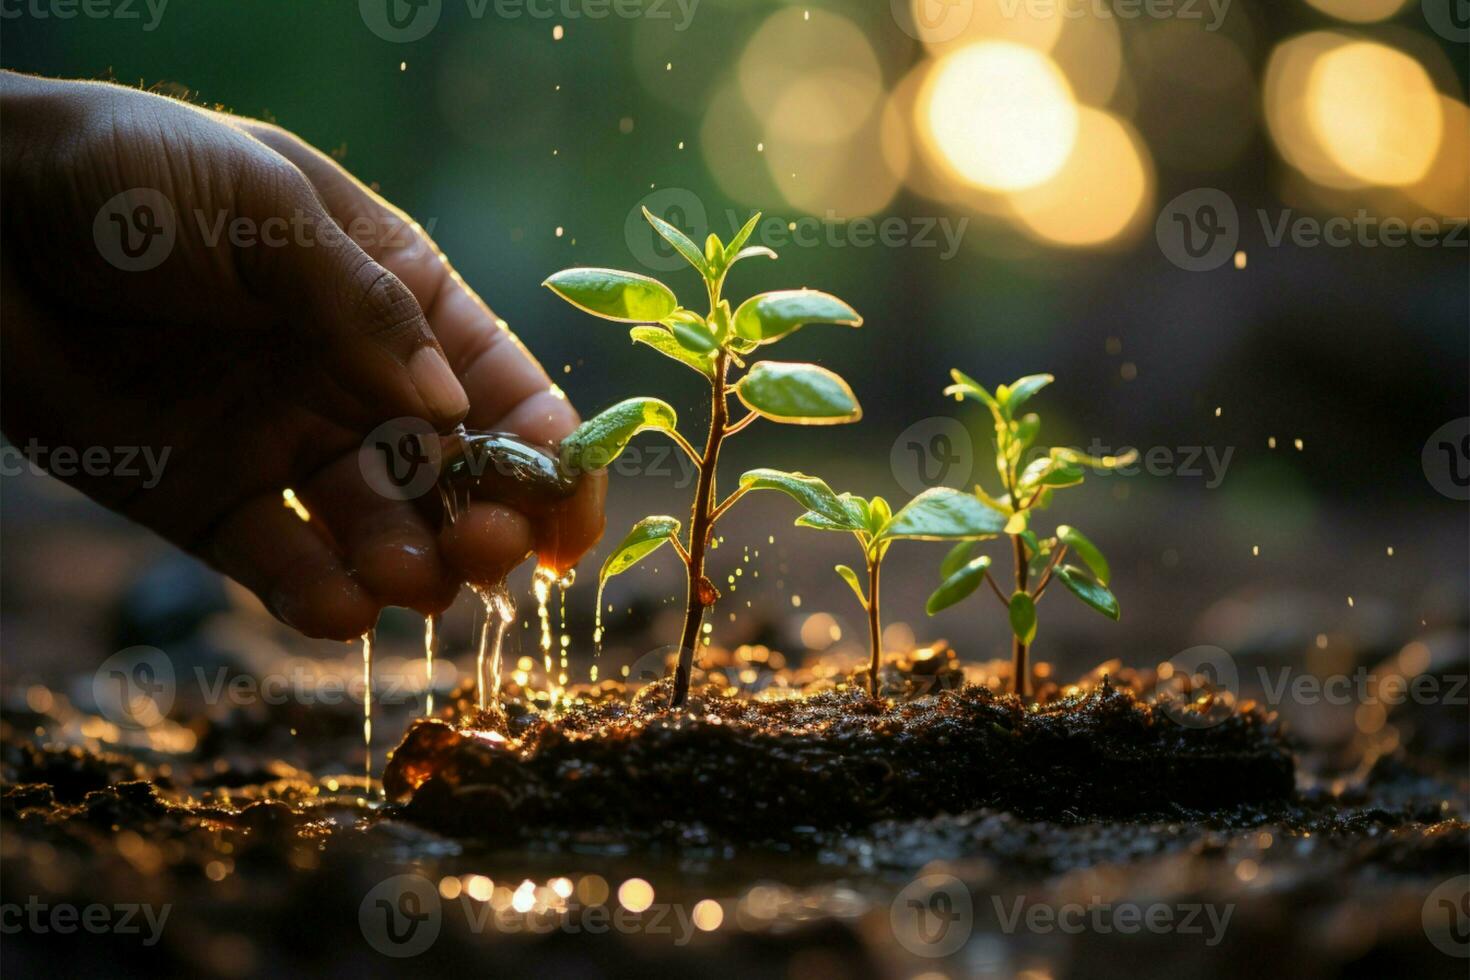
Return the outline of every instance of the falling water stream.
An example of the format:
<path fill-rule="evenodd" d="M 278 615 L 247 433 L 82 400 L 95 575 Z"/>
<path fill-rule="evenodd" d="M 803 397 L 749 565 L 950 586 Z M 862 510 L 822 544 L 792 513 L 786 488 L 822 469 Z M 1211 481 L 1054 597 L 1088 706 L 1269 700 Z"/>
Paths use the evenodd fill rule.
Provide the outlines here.
<path fill-rule="evenodd" d="M 509 592 L 502 582 L 491 586 L 472 585 L 471 589 L 481 599 L 485 614 L 478 638 L 475 683 L 477 706 L 481 712 L 498 703 L 501 687 L 503 644 L 506 631 L 515 618 L 516 609 Z"/>
<path fill-rule="evenodd" d="M 434 676 L 434 654 L 439 631 L 440 614 L 430 614 L 425 619 L 424 649 L 425 657 L 425 701 L 424 716 L 432 716 L 434 709 L 434 694 L 433 690 Z"/>
<path fill-rule="evenodd" d="M 362 634 L 363 688 L 364 722 L 365 767 L 364 771 L 368 788 L 371 789 L 373 764 L 372 749 L 372 656 L 375 637 L 375 628 Z"/>

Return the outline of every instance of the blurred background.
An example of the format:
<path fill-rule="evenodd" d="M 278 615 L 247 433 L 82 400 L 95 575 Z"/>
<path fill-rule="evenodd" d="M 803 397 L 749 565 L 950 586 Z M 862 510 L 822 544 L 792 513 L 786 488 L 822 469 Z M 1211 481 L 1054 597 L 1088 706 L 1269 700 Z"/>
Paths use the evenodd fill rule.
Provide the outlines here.
<path fill-rule="evenodd" d="M 861 331 L 811 326 L 782 345 L 780 358 L 817 360 L 849 379 L 866 412 L 861 424 L 816 430 L 759 425 L 729 444 L 725 480 L 756 464 L 818 473 L 837 489 L 904 499 L 931 484 L 994 486 L 985 417 L 940 395 L 953 366 L 989 385 L 1048 370 L 1058 382 L 1035 400 L 1045 443 L 1145 454 L 1137 474 L 1099 477 L 1059 497 L 1051 518 L 1080 526 L 1112 557 L 1123 622 L 1113 626 L 1062 594 L 1043 604 L 1036 655 L 1073 674 L 1111 657 L 1142 666 L 1203 643 L 1313 671 L 1339 670 L 1419 644 L 1463 653 L 1470 515 L 1466 502 L 1470 286 L 1465 218 L 1470 209 L 1467 25 L 1451 0 L 894 0 L 890 3 L 782 3 L 771 0 L 403 0 L 101 5 L 104 16 L 38 1 L 5 7 L 0 62 L 7 69 L 136 85 L 279 123 L 324 149 L 420 221 L 586 415 L 633 393 L 664 396 L 696 427 L 708 405 L 697 379 L 539 288 L 549 272 L 580 263 L 660 275 L 694 305 L 697 282 L 640 221 L 644 203 L 695 236 L 731 234 L 756 209 L 767 215 L 752 241 L 776 248 L 779 261 L 742 264 L 728 294 L 807 285 L 843 296 L 866 317 Z M 8 685 L 49 684 L 130 644 L 202 646 L 246 662 L 263 648 L 354 668 L 355 651 L 274 630 L 251 598 L 49 478 L 9 470 L 0 485 L 0 623 Z M 850 539 L 795 529 L 789 500 L 750 498 L 724 524 L 711 575 L 726 593 L 713 621 L 713 642 L 856 654 L 864 640 L 861 614 L 830 566 L 855 559 Z M 947 639 L 969 660 L 1005 655 L 1008 628 L 983 595 L 929 620 L 922 613 L 943 546 L 907 543 L 894 551 L 884 592 L 890 650 Z M 637 516 L 687 512 L 693 477 L 648 436 L 610 489 L 608 537 L 565 598 L 576 675 L 589 663 L 596 567 Z M 671 562 L 651 562 L 609 586 L 605 658 L 621 664 L 674 637 L 684 589 Z M 419 621 L 391 612 L 384 621 L 385 670 L 416 655 Z M 472 610 L 464 600 L 446 626 L 449 660 L 469 650 Z M 534 649 L 534 606 L 521 583 L 516 651 Z"/>

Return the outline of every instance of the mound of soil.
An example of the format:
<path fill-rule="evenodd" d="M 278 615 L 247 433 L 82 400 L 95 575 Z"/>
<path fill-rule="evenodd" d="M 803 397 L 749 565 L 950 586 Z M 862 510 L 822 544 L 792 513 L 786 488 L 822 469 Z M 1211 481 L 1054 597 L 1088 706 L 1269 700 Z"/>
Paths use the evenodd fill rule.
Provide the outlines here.
<path fill-rule="evenodd" d="M 779 840 L 822 830 L 860 829 L 881 820 L 922 818 L 989 807 L 1046 820 L 1171 817 L 1288 800 L 1295 794 L 1292 749 L 1270 715 L 1247 705 L 1222 718 L 1190 715 L 1204 708 L 1161 703 L 1105 681 L 1089 692 L 1032 705 L 972 684 L 907 701 L 873 700 L 852 687 L 778 700 L 742 700 L 706 690 L 678 711 L 668 710 L 668 680 L 649 685 L 633 696 L 578 701 L 562 717 L 473 715 L 460 724 L 429 718 L 412 725 L 384 772 L 384 789 L 408 819 L 455 836 L 503 839 L 522 830 L 556 828 L 654 836 L 696 825 L 735 840 Z"/>

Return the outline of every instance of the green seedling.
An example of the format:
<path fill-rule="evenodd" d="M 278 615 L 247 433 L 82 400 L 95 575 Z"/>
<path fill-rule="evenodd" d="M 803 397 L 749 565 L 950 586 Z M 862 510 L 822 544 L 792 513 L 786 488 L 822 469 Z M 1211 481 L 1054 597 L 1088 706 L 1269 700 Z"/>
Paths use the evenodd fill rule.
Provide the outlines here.
<path fill-rule="evenodd" d="M 1036 513 L 1050 506 L 1055 491 L 1082 484 L 1086 469 L 1109 470 L 1130 464 L 1136 457 L 1134 450 L 1117 457 L 1093 457 L 1069 448 L 1031 449 L 1041 426 L 1036 413 L 1016 414 L 1025 402 L 1055 379 L 1049 374 L 1032 375 L 998 387 L 994 394 L 958 370 L 951 371 L 955 383 L 944 389 L 946 395 L 983 402 L 993 415 L 995 434 L 995 463 L 1003 491 L 993 497 L 977 484 L 976 497 L 1003 517 L 1003 532 L 1012 539 L 1015 575 L 1014 589 L 1007 593 L 995 582 L 987 556 L 972 557 L 976 541 L 963 541 L 951 550 L 940 566 L 941 586 L 929 597 L 926 608 L 931 615 L 964 599 L 984 581 L 1006 609 L 1013 635 L 1013 675 L 1016 693 L 1025 699 L 1033 693 L 1027 655 L 1037 633 L 1037 604 L 1055 578 L 1084 603 L 1115 621 L 1120 617 L 1119 603 L 1109 589 L 1110 567 L 1099 549 L 1082 532 L 1068 525 L 1058 525 L 1051 537 L 1041 538 L 1032 526 Z M 1086 567 L 1062 564 L 1069 551 Z"/>
<path fill-rule="evenodd" d="M 609 466 L 639 431 L 663 431 L 695 464 L 699 472 L 686 541 L 680 541 L 681 521 L 669 516 L 652 516 L 639 520 L 602 566 L 598 593 L 610 577 L 625 571 L 668 542 L 687 569 L 686 613 L 671 705 L 680 707 L 687 697 L 693 661 L 706 611 L 720 594 L 704 572 L 713 529 L 741 492 L 721 501 L 717 493 L 717 466 L 722 443 L 760 418 L 784 424 L 825 425 L 855 422 L 862 411 L 849 385 L 840 376 L 815 364 L 769 361 L 747 364 L 746 358 L 807 324 L 820 323 L 857 327 L 862 319 L 849 305 L 829 294 L 805 288 L 756 294 L 734 308 L 721 295 L 726 276 L 737 263 L 751 257 L 777 258 L 769 247 L 745 245 L 761 216 L 756 213 L 727 245 L 711 233 L 702 250 L 681 231 L 644 209 L 645 219 L 702 277 L 708 308 L 704 314 L 680 306 L 675 293 L 660 281 L 639 274 L 602 268 L 575 268 L 556 273 L 544 283 L 569 303 L 598 317 L 632 325 L 630 337 L 704 376 L 711 390 L 711 410 L 702 452 L 678 431 L 676 411 L 666 402 L 652 397 L 629 398 L 585 422 L 563 442 L 563 464 L 579 471 Z M 732 394 L 748 411 L 740 419 L 730 421 Z"/>
<path fill-rule="evenodd" d="M 881 564 L 891 544 L 899 540 L 970 541 L 994 537 L 1002 531 L 1008 518 L 971 495 L 944 486 L 924 491 L 895 513 L 881 495 L 868 499 L 848 493 L 837 495 L 817 477 L 760 468 L 743 474 L 737 495 L 757 488 L 783 491 L 807 509 L 795 522 L 800 527 L 853 533 L 862 548 L 867 589 L 865 594 L 863 576 L 847 565 L 837 565 L 834 570 L 849 584 L 867 615 L 870 641 L 869 694 L 876 699 L 878 674 L 882 663 L 880 599 Z M 988 566 L 989 558 L 981 559 Z"/>

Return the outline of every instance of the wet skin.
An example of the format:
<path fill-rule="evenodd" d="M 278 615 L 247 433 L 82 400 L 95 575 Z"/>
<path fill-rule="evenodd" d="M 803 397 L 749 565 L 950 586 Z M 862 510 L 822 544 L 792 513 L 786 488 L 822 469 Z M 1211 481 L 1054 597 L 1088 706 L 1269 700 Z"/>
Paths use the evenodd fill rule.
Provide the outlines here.
<path fill-rule="evenodd" d="M 99 502 L 141 523 L 249 587 L 276 616 L 310 636 L 349 639 L 369 629 L 387 604 L 435 613 L 449 605 L 463 582 L 497 579 L 533 554 L 558 570 L 571 566 L 601 536 L 605 476 L 588 474 L 571 496 L 476 502 L 453 525 L 442 520 L 437 493 L 406 501 L 389 499 L 371 488 L 358 453 L 366 435 L 385 420 L 411 415 L 446 433 L 458 422 L 551 445 L 575 428 L 579 417 L 528 351 L 457 274 L 422 229 L 327 157 L 283 129 L 113 85 L 32 78 L 0 72 L 3 243 L 0 254 L 0 424 L 13 444 L 52 447 L 169 447 L 170 454 L 156 485 L 143 486 L 148 473 L 78 472 L 63 478 Z M 139 187 L 159 190 L 172 207 L 177 240 L 157 267 L 130 272 L 107 260 L 93 224 L 115 194 Z M 281 502 L 283 488 L 293 487 L 313 518 L 305 523 Z M 213 233 L 238 222 L 257 238 Z"/>

